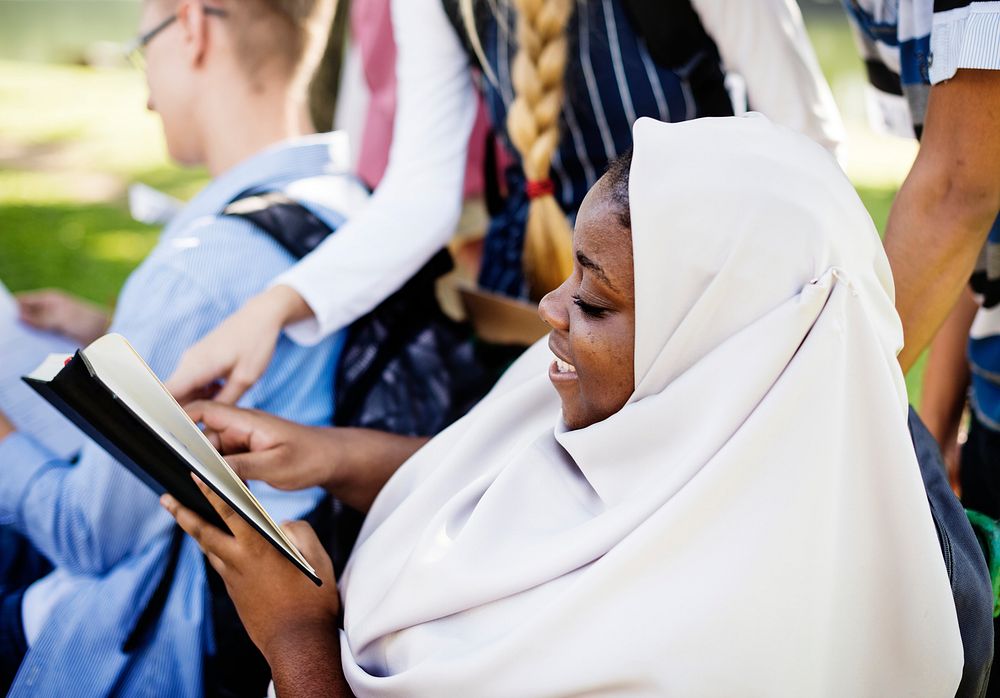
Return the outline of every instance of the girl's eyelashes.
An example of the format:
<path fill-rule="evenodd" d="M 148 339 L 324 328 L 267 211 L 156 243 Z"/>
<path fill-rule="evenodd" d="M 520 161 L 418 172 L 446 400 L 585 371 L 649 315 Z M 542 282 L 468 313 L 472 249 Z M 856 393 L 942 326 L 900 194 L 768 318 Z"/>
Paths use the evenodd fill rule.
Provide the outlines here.
<path fill-rule="evenodd" d="M 598 318 L 604 317 L 608 311 L 607 309 L 589 304 L 582 300 L 579 295 L 574 295 L 573 298 L 574 303 L 580 308 L 583 313 L 591 317 Z"/>

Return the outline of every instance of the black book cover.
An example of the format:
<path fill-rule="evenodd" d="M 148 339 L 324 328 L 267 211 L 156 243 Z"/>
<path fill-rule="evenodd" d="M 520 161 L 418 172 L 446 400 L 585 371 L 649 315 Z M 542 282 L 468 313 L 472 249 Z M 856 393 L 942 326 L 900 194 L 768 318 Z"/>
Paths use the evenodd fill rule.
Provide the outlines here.
<path fill-rule="evenodd" d="M 97 377 L 83 353 L 78 351 L 51 381 L 23 377 L 25 382 L 157 494 L 168 492 L 180 503 L 223 531 L 230 531 L 221 518 L 191 478 L 192 472 L 209 486 L 253 527 L 319 586 L 320 580 L 290 555 L 209 481 L 203 477 L 158 434 L 138 416 Z"/>

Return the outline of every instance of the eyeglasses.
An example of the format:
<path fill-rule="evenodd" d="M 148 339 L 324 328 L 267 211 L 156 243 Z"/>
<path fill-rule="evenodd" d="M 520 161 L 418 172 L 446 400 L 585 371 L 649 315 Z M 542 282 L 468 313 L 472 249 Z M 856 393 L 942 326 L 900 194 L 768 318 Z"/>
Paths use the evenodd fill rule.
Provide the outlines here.
<path fill-rule="evenodd" d="M 123 53 L 132 65 L 141 71 L 145 71 L 146 65 L 144 51 L 149 42 L 178 19 L 178 14 L 176 13 L 168 17 L 148 31 L 141 34 L 123 46 Z M 206 15 L 220 17 L 227 17 L 227 12 L 223 9 L 210 6 L 202 6 Z"/>

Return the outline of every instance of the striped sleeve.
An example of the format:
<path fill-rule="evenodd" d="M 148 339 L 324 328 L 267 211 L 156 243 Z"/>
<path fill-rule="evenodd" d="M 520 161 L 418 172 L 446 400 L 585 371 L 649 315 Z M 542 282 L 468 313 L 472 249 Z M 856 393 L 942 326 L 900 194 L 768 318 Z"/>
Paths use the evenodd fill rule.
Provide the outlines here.
<path fill-rule="evenodd" d="M 1000 70 L 1000 0 L 935 0 L 933 23 L 930 45 L 932 58 L 930 69 L 930 82 L 935 84 L 951 78 L 960 69 L 979 69 Z"/>

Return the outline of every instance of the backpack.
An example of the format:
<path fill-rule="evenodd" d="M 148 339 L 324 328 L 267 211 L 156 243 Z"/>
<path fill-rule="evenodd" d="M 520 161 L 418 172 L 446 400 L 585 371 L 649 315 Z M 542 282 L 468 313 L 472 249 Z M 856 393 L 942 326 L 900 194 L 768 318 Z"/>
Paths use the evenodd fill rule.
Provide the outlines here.
<path fill-rule="evenodd" d="M 908 423 L 949 580 L 955 604 L 963 646 L 965 660 L 962 678 L 956 695 L 962 698 L 978 698 L 985 694 L 989 681 L 993 652 L 993 618 L 994 598 L 990 575 L 982 549 L 964 509 L 952 491 L 947 479 L 945 466 L 937 443 L 911 406 Z"/>

